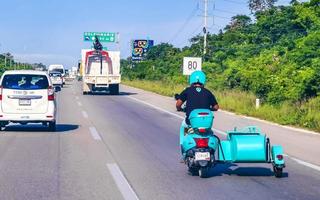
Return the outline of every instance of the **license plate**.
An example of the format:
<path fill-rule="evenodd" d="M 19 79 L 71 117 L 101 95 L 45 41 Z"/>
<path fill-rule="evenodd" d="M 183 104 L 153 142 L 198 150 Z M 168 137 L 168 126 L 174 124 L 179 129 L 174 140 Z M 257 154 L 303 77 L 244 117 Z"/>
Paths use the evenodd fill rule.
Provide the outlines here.
<path fill-rule="evenodd" d="M 210 159 L 210 153 L 208 152 L 196 152 L 195 155 L 195 159 L 196 161 L 205 160 L 209 161 Z"/>
<path fill-rule="evenodd" d="M 31 117 L 27 116 L 21 116 L 21 119 L 29 119 Z"/>
<path fill-rule="evenodd" d="M 31 104 L 31 99 L 19 99 L 19 105 L 22 106 L 30 106 Z"/>

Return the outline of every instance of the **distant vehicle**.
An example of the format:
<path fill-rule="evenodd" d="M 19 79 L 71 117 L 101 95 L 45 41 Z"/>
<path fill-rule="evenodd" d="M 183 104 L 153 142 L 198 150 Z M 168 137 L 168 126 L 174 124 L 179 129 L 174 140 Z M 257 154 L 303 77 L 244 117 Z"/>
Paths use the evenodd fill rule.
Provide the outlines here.
<path fill-rule="evenodd" d="M 65 83 L 65 79 L 64 81 L 65 73 L 65 69 L 63 65 L 59 64 L 51 64 L 53 65 L 49 65 L 48 69 L 48 73 L 55 72 L 60 72 L 62 76 L 63 82 L 64 85 Z"/>
<path fill-rule="evenodd" d="M 59 72 L 53 71 L 49 73 L 50 78 L 52 83 L 54 87 L 63 87 L 63 78 L 61 73 Z"/>
<path fill-rule="evenodd" d="M 76 67 L 72 67 L 69 73 L 69 77 L 72 79 L 75 79 L 78 74 L 77 74 L 78 72 L 78 68 Z"/>
<path fill-rule="evenodd" d="M 30 123 L 41 123 L 49 128 L 50 131 L 55 131 L 56 127 L 56 106 L 54 89 L 49 76 L 46 72 L 42 71 L 22 70 L 14 70 L 10 71 L 5 71 L 0 80 L 1 85 L 0 92 L 0 130 L 11 122 L 15 123 L 19 123 L 24 125 Z"/>
<path fill-rule="evenodd" d="M 88 49 L 82 49 L 82 57 L 80 69 L 80 74 L 82 75 L 83 83 L 83 94 L 87 94 L 92 92 L 99 91 L 109 90 L 111 94 L 119 94 L 119 85 L 121 81 L 120 68 L 120 51 L 105 51 L 103 50 L 99 51 Z"/>

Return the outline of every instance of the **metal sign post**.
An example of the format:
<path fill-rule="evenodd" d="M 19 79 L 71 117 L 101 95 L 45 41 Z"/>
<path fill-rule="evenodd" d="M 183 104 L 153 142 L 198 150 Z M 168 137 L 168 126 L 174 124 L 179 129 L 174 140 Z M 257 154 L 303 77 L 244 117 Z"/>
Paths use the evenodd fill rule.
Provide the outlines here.
<path fill-rule="evenodd" d="M 99 40 L 99 37 L 95 36 L 95 39 L 93 43 L 94 47 L 94 48 L 99 55 L 100 57 L 100 74 L 102 74 L 103 67 L 103 63 L 102 58 L 103 60 L 102 53 L 103 47 Z"/>

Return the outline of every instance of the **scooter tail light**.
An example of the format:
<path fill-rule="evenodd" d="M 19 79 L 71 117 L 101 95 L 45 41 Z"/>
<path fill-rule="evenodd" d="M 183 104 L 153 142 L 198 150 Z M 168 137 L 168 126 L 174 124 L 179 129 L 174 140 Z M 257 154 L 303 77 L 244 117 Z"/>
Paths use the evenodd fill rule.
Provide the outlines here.
<path fill-rule="evenodd" d="M 207 148 L 208 147 L 208 143 L 209 139 L 207 138 L 194 138 L 194 139 L 196 143 L 196 147 L 199 148 Z"/>
<path fill-rule="evenodd" d="M 283 155 L 280 154 L 276 156 L 278 160 L 283 160 Z"/>
<path fill-rule="evenodd" d="M 48 89 L 48 99 L 49 101 L 53 101 L 54 99 L 54 90 L 52 86 L 49 86 Z"/>
<path fill-rule="evenodd" d="M 206 112 L 201 112 L 199 113 L 198 114 L 198 115 L 202 116 L 206 116 L 210 114 Z"/>

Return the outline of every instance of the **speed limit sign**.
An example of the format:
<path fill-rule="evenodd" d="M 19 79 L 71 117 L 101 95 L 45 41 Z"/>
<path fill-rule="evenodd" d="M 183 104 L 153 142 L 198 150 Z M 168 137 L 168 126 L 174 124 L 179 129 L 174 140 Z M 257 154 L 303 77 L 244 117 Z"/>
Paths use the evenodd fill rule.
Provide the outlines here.
<path fill-rule="evenodd" d="M 202 58 L 200 57 L 184 57 L 183 62 L 183 75 L 191 75 L 192 72 L 197 71 L 201 71 L 202 63 Z"/>

